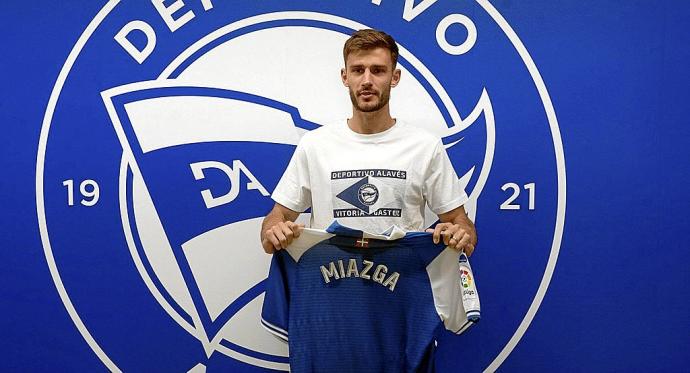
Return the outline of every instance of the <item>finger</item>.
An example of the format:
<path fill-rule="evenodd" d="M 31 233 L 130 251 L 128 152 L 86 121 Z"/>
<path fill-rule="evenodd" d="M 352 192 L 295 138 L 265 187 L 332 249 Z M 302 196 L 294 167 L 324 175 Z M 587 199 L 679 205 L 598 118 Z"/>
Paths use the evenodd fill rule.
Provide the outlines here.
<path fill-rule="evenodd" d="M 469 245 L 465 248 L 465 254 L 469 257 L 470 257 L 475 249 L 475 246 L 471 244 L 467 244 Z"/>
<path fill-rule="evenodd" d="M 450 241 L 453 237 L 453 232 L 449 229 L 447 229 L 442 232 L 442 233 L 444 244 L 448 246 L 449 244 L 450 246 Z"/>
<path fill-rule="evenodd" d="M 276 249 L 274 244 L 278 242 L 273 236 L 273 230 L 269 228 L 269 229 L 263 232 L 263 234 L 261 242 L 265 252 L 270 254 L 274 253 Z"/>
<path fill-rule="evenodd" d="M 280 243 L 278 239 L 273 232 L 272 230 L 270 234 L 267 238 L 273 246 L 273 250 L 274 252 L 281 249 Z"/>
<path fill-rule="evenodd" d="M 462 229 L 458 228 L 458 230 L 454 233 L 453 238 L 457 241 L 459 242 L 463 237 L 467 233 Z"/>
<path fill-rule="evenodd" d="M 428 228 L 424 231 L 428 233 L 433 233 L 434 231 L 434 229 L 430 228 Z"/>
<path fill-rule="evenodd" d="M 278 245 L 281 249 L 287 247 L 287 239 L 279 226 L 274 226 L 273 228 L 273 232 L 275 236 L 278 240 L 279 241 Z"/>
<path fill-rule="evenodd" d="M 463 247 L 465 241 L 463 241 L 464 237 L 463 235 L 464 233 L 459 234 L 456 232 L 449 240 L 449 244 L 448 246 L 455 250 L 461 251 Z"/>
<path fill-rule="evenodd" d="M 462 250 L 467 248 L 470 244 L 470 237 L 468 234 L 464 234 L 464 235 L 458 242 L 456 246 L 458 250 Z"/>
<path fill-rule="evenodd" d="M 442 224 L 438 224 L 434 229 L 432 237 L 433 237 L 433 241 L 436 245 L 437 244 L 440 242 L 441 233 L 444 228 L 444 225 Z"/>
<path fill-rule="evenodd" d="M 304 225 L 302 224 L 295 224 L 293 228 L 292 228 L 294 235 L 295 238 L 299 237 L 301 233 L 304 228 Z"/>
<path fill-rule="evenodd" d="M 264 238 L 261 241 L 262 246 L 266 254 L 271 254 L 275 252 L 275 250 L 273 246 L 270 242 L 269 240 Z"/>
<path fill-rule="evenodd" d="M 293 230 L 287 225 L 281 225 L 281 229 L 286 238 L 286 247 L 291 244 L 294 236 Z"/>

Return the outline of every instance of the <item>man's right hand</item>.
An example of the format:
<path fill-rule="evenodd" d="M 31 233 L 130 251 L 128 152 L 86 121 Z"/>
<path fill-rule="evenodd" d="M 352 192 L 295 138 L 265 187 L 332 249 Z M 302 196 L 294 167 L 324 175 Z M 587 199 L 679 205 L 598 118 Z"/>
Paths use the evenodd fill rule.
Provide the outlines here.
<path fill-rule="evenodd" d="M 262 245 L 266 253 L 271 254 L 278 250 L 284 249 L 290 245 L 295 238 L 299 237 L 304 225 L 295 223 L 291 221 L 286 221 L 284 222 L 280 222 L 270 227 L 262 232 Z"/>

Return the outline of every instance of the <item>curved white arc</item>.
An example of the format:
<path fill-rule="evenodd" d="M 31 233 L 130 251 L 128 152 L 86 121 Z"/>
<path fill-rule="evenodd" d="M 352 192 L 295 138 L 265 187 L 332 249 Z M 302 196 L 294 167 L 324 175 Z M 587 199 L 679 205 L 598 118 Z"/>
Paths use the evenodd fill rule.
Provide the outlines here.
<path fill-rule="evenodd" d="M 222 345 L 218 345 L 217 350 L 221 353 L 240 361 L 260 367 L 282 371 L 289 371 L 289 364 L 285 363 L 276 362 L 272 362 L 251 357 L 245 355 L 237 352 Z"/>
<path fill-rule="evenodd" d="M 422 75 L 429 83 L 438 94 L 441 100 L 448 110 L 450 116 L 453 123 L 453 127 L 462 127 L 457 132 L 469 126 L 473 122 L 468 122 L 460 117 L 460 115 L 456 108 L 454 103 L 442 85 L 426 66 L 404 47 L 400 45 L 399 46 L 400 55 L 405 57 Z"/>
<path fill-rule="evenodd" d="M 495 120 L 492 105 L 486 89 L 484 89 L 480 98 L 480 102 L 477 107 L 482 106 L 483 108 L 480 112 L 484 112 L 486 124 L 486 133 L 487 135 L 485 155 L 480 174 L 477 180 L 477 182 L 469 197 L 470 200 L 478 198 L 484 187 L 489 176 L 494 155 L 495 145 Z M 473 118 L 471 124 L 478 118 L 480 111 L 475 109 L 468 118 L 472 118 L 476 112 L 476 117 Z"/>
<path fill-rule="evenodd" d="M 484 113 L 486 125 L 486 132 L 487 136 L 485 154 L 481 169 L 481 172 L 474 187 L 469 196 L 469 200 L 476 200 L 481 193 L 488 179 L 491 169 L 495 148 L 495 122 L 492 104 L 486 88 L 484 88 L 480 97 L 472 112 L 464 119 L 463 125 L 461 129 L 450 128 L 443 137 L 450 136 L 460 132 L 476 121 L 482 113 Z M 462 138 L 443 146 L 448 149 L 462 141 Z"/>
<path fill-rule="evenodd" d="M 485 372 L 493 372 L 502 364 L 515 347 L 526 331 L 533 319 L 542 301 L 550 283 L 560 250 L 565 219 L 566 201 L 566 183 L 565 162 L 562 142 L 555 111 L 545 84 L 534 62 L 526 48 L 510 25 L 488 0 L 477 0 L 478 4 L 494 19 L 504 32 L 518 52 L 534 81 L 544 106 L 552 135 L 557 166 L 558 190 L 557 212 L 555 226 L 554 237 L 545 271 L 536 294 L 526 314 L 515 333 L 494 360 L 486 367 Z"/>
<path fill-rule="evenodd" d="M 159 76 L 159 79 L 167 79 L 172 73 L 177 68 L 192 55 L 211 42 L 229 33 L 254 24 L 277 20 L 312 20 L 321 21 L 344 26 L 356 30 L 370 27 L 349 19 L 337 16 L 313 12 L 287 11 L 285 12 L 276 12 L 263 14 L 243 19 L 220 28 L 200 39 L 185 50 L 168 65 Z M 400 54 L 412 64 L 429 83 L 438 94 L 441 100 L 447 109 L 455 127 L 457 125 L 464 128 L 468 126 L 470 122 L 461 118 L 456 108 L 454 103 L 442 85 L 426 66 L 403 46 L 399 45 Z"/>
<path fill-rule="evenodd" d="M 84 339 L 97 356 L 108 369 L 114 372 L 121 371 L 113 361 L 106 354 L 90 333 L 81 319 L 64 287 L 52 251 L 45 216 L 45 204 L 43 198 L 44 166 L 49 130 L 58 99 L 67 77 L 78 56 L 86 43 L 100 24 L 119 2 L 119 0 L 112 0 L 105 4 L 84 30 L 68 56 L 57 78 L 56 83 L 50 95 L 43 121 L 39 139 L 36 168 L 36 203 L 39 229 L 46 259 L 49 269 L 59 295 L 71 319 Z"/>
<path fill-rule="evenodd" d="M 203 343 L 207 341 L 207 337 L 200 319 L 196 311 L 191 314 L 193 325 L 191 325 L 178 314 L 156 287 L 145 268 L 137 250 L 132 233 L 127 206 L 127 202 L 128 198 L 126 185 L 127 177 L 126 177 L 130 162 L 123 153 L 121 160 L 119 181 L 119 199 L 121 219 L 125 237 L 136 268 L 150 292 L 168 314 L 185 330 Z"/>
<path fill-rule="evenodd" d="M 476 122 L 482 113 L 492 110 L 490 98 L 485 88 L 484 87 L 481 94 L 471 113 L 458 124 L 445 130 L 442 137 L 447 137 L 459 133 L 467 128 Z M 493 120 L 493 111 L 490 116 Z M 488 118 L 487 120 L 487 127 L 488 125 Z M 450 146 L 446 146 L 447 149 Z M 493 122 L 492 125 L 493 128 Z"/>
<path fill-rule="evenodd" d="M 464 138 L 464 137 L 452 142 L 444 145 L 444 147 L 446 150 L 456 145 L 461 142 Z"/>
<path fill-rule="evenodd" d="M 183 81 L 176 79 L 159 79 L 155 80 L 148 80 L 135 82 L 109 88 L 101 92 L 101 96 L 106 100 L 110 101 L 114 97 L 124 94 L 148 89 L 165 88 L 185 87 L 204 88 L 215 88 L 224 90 L 228 89 L 219 86 L 215 87 L 212 85 L 206 85 L 202 87 L 197 85 L 186 85 Z"/>

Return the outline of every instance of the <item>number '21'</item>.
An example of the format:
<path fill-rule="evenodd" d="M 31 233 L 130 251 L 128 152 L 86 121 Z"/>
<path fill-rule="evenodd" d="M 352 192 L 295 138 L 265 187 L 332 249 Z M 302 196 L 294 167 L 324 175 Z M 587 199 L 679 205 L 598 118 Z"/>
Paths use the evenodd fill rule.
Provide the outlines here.
<path fill-rule="evenodd" d="M 518 204 L 512 204 L 519 196 L 521 190 L 519 185 L 515 183 L 510 182 L 505 184 L 500 188 L 504 191 L 508 189 L 512 189 L 513 191 L 512 195 L 505 201 L 500 205 L 500 210 L 518 210 L 522 207 Z M 526 191 L 527 189 L 529 193 L 528 198 L 528 210 L 535 210 L 535 183 L 528 183 L 523 186 Z"/>

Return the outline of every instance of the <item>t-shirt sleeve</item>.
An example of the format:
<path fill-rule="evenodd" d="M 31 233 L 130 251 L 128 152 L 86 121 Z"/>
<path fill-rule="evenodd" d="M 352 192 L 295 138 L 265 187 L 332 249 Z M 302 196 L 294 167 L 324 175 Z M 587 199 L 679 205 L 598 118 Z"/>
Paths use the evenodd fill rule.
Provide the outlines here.
<path fill-rule="evenodd" d="M 297 147 L 284 173 L 274 191 L 271 197 L 276 202 L 294 211 L 302 212 L 311 206 L 311 190 L 308 160 L 303 140 Z"/>
<path fill-rule="evenodd" d="M 424 183 L 423 193 L 429 207 L 435 214 L 439 215 L 450 211 L 462 205 L 467 202 L 468 198 L 463 186 L 460 181 L 440 140 L 437 144 L 431 157 Z"/>

